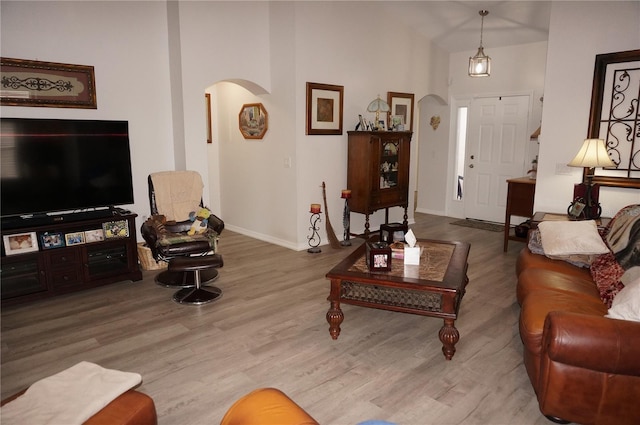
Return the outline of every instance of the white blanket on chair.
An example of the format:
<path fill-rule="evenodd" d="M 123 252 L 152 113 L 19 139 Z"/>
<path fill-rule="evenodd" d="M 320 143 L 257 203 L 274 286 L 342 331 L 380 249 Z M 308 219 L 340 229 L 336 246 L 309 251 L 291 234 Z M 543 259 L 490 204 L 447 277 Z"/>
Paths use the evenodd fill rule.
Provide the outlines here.
<path fill-rule="evenodd" d="M 202 179 L 199 173 L 192 171 L 169 171 L 167 172 L 160 172 L 151 174 L 158 213 L 164 215 L 168 221 L 174 220 L 179 221 L 189 220 L 189 213 L 193 211 L 197 212 L 198 207 L 202 199 L 203 185 Z"/>
<path fill-rule="evenodd" d="M 55 375 L 43 379 L 31 385 L 23 395 L 3 406 L 0 410 L 0 418 L 3 425 L 18 424 L 26 424 L 39 425 L 43 424 L 60 425 L 82 424 L 112 401 L 125 392 L 141 383 L 142 379 L 140 374 L 107 369 L 92 363 L 83 361 Z"/>

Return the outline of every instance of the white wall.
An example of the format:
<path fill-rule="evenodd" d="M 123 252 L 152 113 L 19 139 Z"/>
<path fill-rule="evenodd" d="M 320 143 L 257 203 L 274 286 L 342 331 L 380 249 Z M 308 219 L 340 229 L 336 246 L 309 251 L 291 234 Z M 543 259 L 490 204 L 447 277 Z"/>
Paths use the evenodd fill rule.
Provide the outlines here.
<path fill-rule="evenodd" d="M 568 169 L 569 175 L 558 174 L 556 168 L 566 169 L 565 165 L 574 157 L 587 135 L 595 55 L 640 48 L 640 2 L 552 2 L 551 16 L 545 85 L 545 96 L 540 143 L 540 156 L 534 209 L 542 211 L 566 211 L 573 194 L 573 185 L 582 181 L 582 169 Z M 610 216 L 626 205 L 640 202 L 640 190 L 602 187 L 600 191 L 600 202 L 603 208 L 603 215 Z"/>
<path fill-rule="evenodd" d="M 297 110 L 300 115 L 296 121 L 297 153 L 299 171 L 305 169 L 306 173 L 299 173 L 298 186 L 299 233 L 298 240 L 306 242 L 309 224 L 308 208 L 311 202 L 322 202 L 320 184 L 326 182 L 330 216 L 333 227 L 339 235 L 342 229 L 341 220 L 343 203 L 339 196 L 341 190 L 346 188 L 347 158 L 347 131 L 354 130 L 359 114 L 370 118 L 374 115 L 365 111 L 367 106 L 378 94 L 385 100 L 388 91 L 414 93 L 417 100 L 431 91 L 427 81 L 434 72 L 430 69 L 431 58 L 438 54 L 425 39 L 399 25 L 395 25 L 393 17 L 378 8 L 364 7 L 360 2 L 297 2 L 296 7 L 296 84 Z M 335 84 L 344 86 L 344 134 L 340 136 L 329 136 L 305 135 L 305 121 L 304 116 L 306 97 L 304 89 L 306 82 Z M 364 231 L 364 215 L 353 213 L 351 224 L 352 231 L 359 232 Z M 372 229 L 376 229 L 384 220 L 384 210 L 374 213 L 370 219 Z M 391 208 L 390 221 L 402 221 L 403 209 Z M 412 142 L 412 170 L 416 168 L 415 146 Z M 415 189 L 415 182 L 412 178 L 410 193 Z M 372 28 L 376 28 L 374 37 L 369 36 Z M 417 127 L 414 127 L 414 141 L 417 136 Z M 412 204 L 409 209 L 412 220 Z M 326 241 L 325 235 L 321 234 L 322 240 Z"/>
<path fill-rule="evenodd" d="M 130 121 L 135 203 L 128 207 L 142 216 L 149 213 L 146 178 L 150 172 L 185 167 L 202 172 L 206 182 L 205 200 L 232 227 L 295 249 L 304 248 L 308 231 L 308 205 L 321 201 L 321 182 L 326 181 L 331 221 L 339 234 L 342 203 L 338 193 L 346 184 L 346 131 L 354 128 L 357 117 L 377 94 L 386 97 L 386 91 L 415 93 L 415 117 L 419 117 L 419 100 L 432 93 L 445 99 L 451 95 L 533 90 L 537 99 L 543 79 L 538 70 L 544 60 L 545 42 L 521 48 L 486 49 L 495 62 L 491 78 L 471 80 L 465 75 L 469 51 L 449 57 L 425 39 L 400 25 L 394 17 L 372 3 L 354 2 L 190 2 L 173 3 L 140 1 L 40 2 L 0 1 L 1 19 L 0 47 L 2 56 L 96 66 L 98 110 L 51 108 L 1 107 L 2 116 L 104 119 L 124 119 Z M 543 135 L 546 145 L 540 157 L 536 209 L 563 210 L 570 200 L 573 183 L 579 181 L 579 169 L 574 176 L 555 176 L 555 162 L 567 163 L 586 134 L 594 54 L 639 48 L 639 4 L 635 2 L 574 4 L 561 2 L 553 5 L 546 81 Z M 309 136 L 305 134 L 305 85 L 307 81 L 345 86 L 344 136 Z M 262 142 L 240 140 L 236 119 L 242 102 L 256 99 L 266 105 L 270 117 L 269 130 Z M 252 82 L 252 93 L 220 87 L 225 96 L 214 104 L 214 144 L 206 144 L 205 90 L 216 92 L 215 82 L 240 80 Z M 604 189 L 601 197 L 606 211 L 638 199 L 637 191 Z M 415 192 L 419 134 L 430 129 L 416 127 L 412 147 L 410 193 Z M 364 217 L 353 214 L 352 230 L 363 230 Z M 372 216 L 371 227 L 376 228 L 385 218 L 382 211 Z M 392 221 L 402 220 L 401 208 L 391 209 Z M 284 168 L 284 158 L 292 157 L 292 168 Z M 370 37 L 372 27 L 378 28 L 377 38 Z M 538 125 L 535 116 L 531 121 L 532 130 Z M 409 210 L 412 219 L 413 198 Z"/>
<path fill-rule="evenodd" d="M 446 96 L 447 55 L 432 47 L 428 41 L 399 24 L 385 9 L 354 2 L 136 2 L 52 2 L 2 1 L 2 56 L 90 65 L 96 66 L 98 110 L 2 107 L 2 115 L 33 117 L 124 119 L 130 121 L 135 203 L 129 208 L 145 217 L 148 213 L 146 176 L 153 171 L 187 168 L 199 171 L 205 179 L 204 201 L 227 222 L 228 227 L 293 248 L 305 248 L 307 240 L 309 203 L 321 202 L 321 182 L 326 181 L 330 216 L 339 228 L 342 206 L 339 193 L 346 185 L 346 131 L 353 129 L 358 115 L 378 93 L 385 99 L 387 91 L 416 93 L 416 100 L 434 91 Z M 343 136 L 309 136 L 305 135 L 306 81 L 343 85 L 345 89 Z M 236 125 L 241 103 L 262 102 L 269 112 L 269 130 L 262 141 L 242 140 Z M 214 143 L 206 144 L 205 90 L 214 94 Z M 252 91 L 244 91 L 215 83 L 241 82 Z M 362 230 L 364 218 L 354 214 L 353 230 Z M 372 227 L 377 227 L 384 217 L 382 212 L 372 217 Z M 402 219 L 402 209 L 394 209 L 391 219 Z M 369 37 L 373 25 L 378 28 L 376 38 Z M 292 168 L 285 168 L 285 158 L 292 159 Z M 415 177 L 410 190 L 415 190 Z"/>
<path fill-rule="evenodd" d="M 32 2 L 3 0 L 0 4 L 1 20 L 0 55 L 6 57 L 95 66 L 97 109 L 1 106 L 0 113 L 3 117 L 124 120 L 129 122 L 135 203 L 126 207 L 139 214 L 137 225 L 138 230 L 143 216 L 149 214 L 147 175 L 151 172 L 174 168 L 171 109 L 167 43 L 167 26 L 166 5 L 162 2 Z"/>
<path fill-rule="evenodd" d="M 378 8 L 363 8 L 362 4 L 335 2 L 273 2 L 267 9 L 236 23 L 258 40 L 255 45 L 243 43 L 240 50 L 236 44 L 234 54 L 246 55 L 269 65 L 269 79 L 251 77 L 244 68 L 227 72 L 226 80 L 241 78 L 260 82 L 264 90 L 259 94 L 226 84 L 217 84 L 213 89 L 217 94 L 214 125 L 217 135 L 209 152 L 209 161 L 219 157 L 219 181 L 210 180 L 212 192 L 219 191 L 222 216 L 230 229 L 295 249 L 306 249 L 309 230 L 309 204 L 322 202 L 321 182 L 326 183 L 330 218 L 338 236 L 342 231 L 342 202 L 339 192 L 346 187 L 347 131 L 354 129 L 358 114 L 368 115 L 366 105 L 379 94 L 386 99 L 386 91 L 416 92 L 419 97 L 429 92 L 427 80 L 446 81 L 446 73 L 442 73 L 442 63 L 447 64 L 446 55 L 433 48 L 420 36 L 394 24 L 392 19 Z M 306 82 L 344 85 L 344 134 L 339 136 L 311 136 L 306 134 Z M 269 129 L 262 141 L 244 140 L 237 130 L 237 116 L 242 103 L 263 102 L 269 114 Z M 233 21 L 243 14 L 244 2 L 235 10 L 230 3 L 219 9 L 215 3 L 190 10 L 191 4 L 181 5 L 181 19 L 215 13 L 220 21 Z M 213 82 L 223 80 L 226 64 L 235 59 L 217 51 L 214 62 L 202 64 Z M 369 33 L 372 24 L 381 29 L 377 39 L 366 41 L 352 35 Z M 364 217 L 353 213 L 352 231 L 363 231 Z M 187 37 L 182 32 L 183 50 L 201 36 L 198 32 Z M 381 211 L 371 219 L 373 229 L 385 219 Z M 403 209 L 391 210 L 391 220 L 402 220 Z M 324 223 L 320 231 L 323 244 L 327 242 Z M 429 68 L 433 57 L 438 65 L 433 73 Z M 184 68 L 196 65 L 185 59 L 183 51 Z M 287 158 L 293 160 L 291 169 L 284 166 Z M 183 82 L 195 87 L 191 76 Z M 225 40 L 234 40 L 233 35 L 225 34 Z M 252 25 L 250 32 L 244 25 Z"/>

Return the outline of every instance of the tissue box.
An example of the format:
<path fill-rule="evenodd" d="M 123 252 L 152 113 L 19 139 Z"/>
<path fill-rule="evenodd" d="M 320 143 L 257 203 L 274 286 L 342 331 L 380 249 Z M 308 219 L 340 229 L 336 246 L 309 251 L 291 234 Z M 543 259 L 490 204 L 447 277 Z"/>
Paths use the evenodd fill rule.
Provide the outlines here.
<path fill-rule="evenodd" d="M 421 249 L 418 245 L 413 247 L 406 246 L 404 250 L 404 265 L 420 265 L 420 259 Z"/>

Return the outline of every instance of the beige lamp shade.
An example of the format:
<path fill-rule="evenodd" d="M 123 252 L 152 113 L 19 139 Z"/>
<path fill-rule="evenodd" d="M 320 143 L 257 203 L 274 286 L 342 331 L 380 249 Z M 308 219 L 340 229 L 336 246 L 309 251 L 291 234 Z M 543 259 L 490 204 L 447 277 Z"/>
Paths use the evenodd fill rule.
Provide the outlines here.
<path fill-rule="evenodd" d="M 379 95 L 377 95 L 379 96 L 368 104 L 367 111 L 370 112 L 389 112 L 390 110 L 388 103 L 381 99 Z"/>
<path fill-rule="evenodd" d="M 375 124 L 377 125 L 379 121 L 379 116 L 380 112 L 389 112 L 390 110 L 388 103 L 381 99 L 379 95 L 379 96 L 368 104 L 367 111 L 370 112 L 375 112 L 376 118 Z"/>
<path fill-rule="evenodd" d="M 601 139 L 586 139 L 574 159 L 568 163 L 568 166 L 588 168 L 601 167 L 616 167 L 616 165 L 609 156 L 605 145 L 605 141 Z"/>

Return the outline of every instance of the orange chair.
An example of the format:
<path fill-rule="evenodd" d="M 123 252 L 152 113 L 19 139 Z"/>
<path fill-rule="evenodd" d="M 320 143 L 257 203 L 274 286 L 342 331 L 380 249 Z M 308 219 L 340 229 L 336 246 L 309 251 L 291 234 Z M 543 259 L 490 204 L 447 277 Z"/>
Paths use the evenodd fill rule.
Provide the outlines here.
<path fill-rule="evenodd" d="M 273 388 L 264 388 L 255 390 L 236 401 L 229 409 L 221 421 L 221 425 L 318 425 L 320 424 L 316 421 L 291 399 L 281 391 Z"/>

